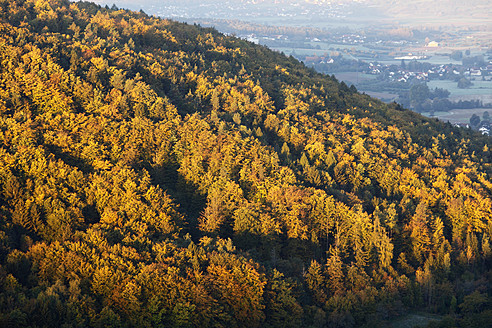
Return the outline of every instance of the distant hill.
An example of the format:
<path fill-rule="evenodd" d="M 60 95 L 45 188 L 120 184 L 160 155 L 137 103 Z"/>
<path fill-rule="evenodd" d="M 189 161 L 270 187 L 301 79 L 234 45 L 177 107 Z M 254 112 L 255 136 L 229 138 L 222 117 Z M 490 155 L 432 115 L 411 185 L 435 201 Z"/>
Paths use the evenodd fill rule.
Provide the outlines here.
<path fill-rule="evenodd" d="M 444 26 L 467 28 L 475 25 L 486 26 L 492 30 L 489 1 L 485 0 L 462 1 L 456 0 L 439 0 L 435 1 L 413 0 L 408 1 L 392 0 L 344 0 L 340 1 L 308 0 L 232 0 L 223 5 L 223 2 L 215 0 L 205 0 L 198 2 L 191 0 L 178 1 L 174 0 L 155 1 L 151 0 L 118 0 L 113 2 L 106 0 L 96 0 L 97 3 L 111 6 L 114 2 L 118 7 L 136 10 L 144 9 L 147 13 L 158 14 L 164 17 L 189 18 L 224 19 L 235 19 L 271 25 L 325 27 L 330 25 L 335 26 L 344 23 L 348 26 L 371 26 L 383 24 L 400 24 L 417 28 L 431 26 L 435 27 Z"/>
<path fill-rule="evenodd" d="M 365 5 L 374 6 L 383 12 L 388 18 L 398 20 L 404 20 L 405 23 L 419 25 L 428 25 L 434 23 L 442 25 L 451 25 L 458 26 L 470 24 L 470 22 L 474 22 L 479 21 L 483 24 L 491 25 L 492 15 L 490 9 L 490 2 L 486 0 L 473 0 L 469 1 L 451 0 L 426 1 L 424 0 L 411 0 L 407 1 L 401 0 L 368 0 L 361 2 Z"/>
<path fill-rule="evenodd" d="M 314 72 L 293 58 L 214 30 L 148 16 L 144 13 L 102 7 L 92 3 L 57 0 L 0 0 L 0 327 L 375 327 L 415 310 L 440 314 L 446 327 L 485 327 L 491 323 L 492 162 L 490 137 L 418 115 L 395 104 L 384 104 L 331 77 Z"/>

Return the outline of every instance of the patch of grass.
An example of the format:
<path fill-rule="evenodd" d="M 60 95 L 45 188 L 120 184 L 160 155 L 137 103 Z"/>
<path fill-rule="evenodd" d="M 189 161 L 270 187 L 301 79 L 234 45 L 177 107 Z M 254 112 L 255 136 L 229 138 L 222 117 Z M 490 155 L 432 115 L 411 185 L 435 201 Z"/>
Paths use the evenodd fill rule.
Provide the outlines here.
<path fill-rule="evenodd" d="M 433 116 L 445 122 L 449 121 L 451 124 L 457 123 L 468 123 L 472 115 L 475 114 L 482 118 L 483 112 L 487 111 L 492 114 L 492 109 L 488 108 L 475 108 L 471 109 L 453 109 L 448 112 L 435 112 Z M 430 116 L 430 113 L 421 113 L 426 116 Z"/>

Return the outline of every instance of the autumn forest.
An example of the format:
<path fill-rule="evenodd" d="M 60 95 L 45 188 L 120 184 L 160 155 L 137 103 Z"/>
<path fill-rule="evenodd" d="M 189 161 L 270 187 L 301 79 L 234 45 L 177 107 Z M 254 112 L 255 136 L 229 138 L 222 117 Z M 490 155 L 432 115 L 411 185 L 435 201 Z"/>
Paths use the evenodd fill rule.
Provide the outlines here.
<path fill-rule="evenodd" d="M 379 327 L 414 310 L 438 315 L 432 327 L 490 327 L 492 323 L 492 145 L 490 137 L 416 114 L 395 104 L 384 104 L 329 76 L 316 73 L 293 58 L 209 28 L 180 23 L 130 11 L 65 0 L 0 0 L 0 327 Z"/>

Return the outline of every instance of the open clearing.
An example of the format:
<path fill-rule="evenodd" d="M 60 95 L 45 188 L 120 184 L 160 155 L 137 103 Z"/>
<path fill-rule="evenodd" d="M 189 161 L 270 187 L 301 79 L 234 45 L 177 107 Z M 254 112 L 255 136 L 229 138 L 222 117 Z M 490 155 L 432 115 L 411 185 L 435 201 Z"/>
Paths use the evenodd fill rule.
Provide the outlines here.
<path fill-rule="evenodd" d="M 335 76 L 339 81 L 343 81 L 347 84 L 349 85 L 358 83 L 364 81 L 372 80 L 376 79 L 376 76 L 374 75 L 362 73 L 352 72 L 337 72 L 332 74 L 336 75 Z"/>
<path fill-rule="evenodd" d="M 478 115 L 482 119 L 483 112 L 487 111 L 492 114 L 492 108 L 475 108 L 471 109 L 454 109 L 448 112 L 435 112 L 433 117 L 435 117 L 443 121 L 448 121 L 453 124 L 458 123 L 465 123 L 469 124 L 471 116 L 474 114 Z M 430 113 L 421 113 L 424 115 L 430 117 Z"/>
<path fill-rule="evenodd" d="M 485 104 L 492 103 L 492 81 L 486 81 L 474 80 L 472 81 L 473 85 L 469 88 L 461 89 L 457 87 L 457 82 L 452 81 L 448 80 L 433 80 L 426 83 L 430 89 L 435 89 L 436 87 L 446 89 L 450 92 L 450 100 L 455 101 L 460 100 L 468 100 L 477 99 L 481 100 Z"/>

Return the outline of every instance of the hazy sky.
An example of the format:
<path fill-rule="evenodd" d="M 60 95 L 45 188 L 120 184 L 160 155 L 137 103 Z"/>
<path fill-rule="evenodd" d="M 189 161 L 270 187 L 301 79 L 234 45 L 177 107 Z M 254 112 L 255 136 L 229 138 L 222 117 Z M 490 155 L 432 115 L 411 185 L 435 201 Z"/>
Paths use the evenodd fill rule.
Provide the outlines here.
<path fill-rule="evenodd" d="M 409 25 L 430 25 L 428 24 L 463 26 L 475 24 L 488 25 L 492 31 L 492 13 L 490 0 L 347 0 L 337 0 L 332 2 L 328 0 L 231 0 L 227 1 L 209 0 L 94 0 L 98 4 L 111 6 L 114 2 L 118 7 L 136 10 L 142 9 L 147 13 L 167 17 L 210 18 L 233 19 L 252 21 L 273 25 L 294 24 L 296 20 L 288 21 L 294 17 L 310 18 L 298 21 L 305 25 L 319 25 L 319 21 L 325 19 L 339 19 L 360 20 L 377 22 L 383 19 Z"/>

